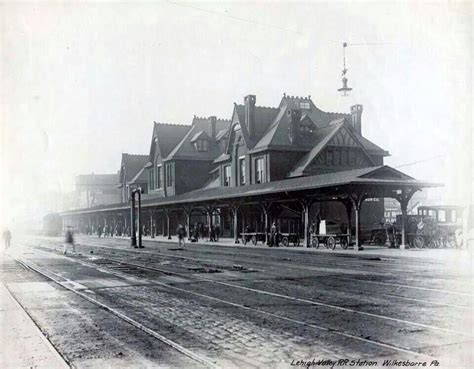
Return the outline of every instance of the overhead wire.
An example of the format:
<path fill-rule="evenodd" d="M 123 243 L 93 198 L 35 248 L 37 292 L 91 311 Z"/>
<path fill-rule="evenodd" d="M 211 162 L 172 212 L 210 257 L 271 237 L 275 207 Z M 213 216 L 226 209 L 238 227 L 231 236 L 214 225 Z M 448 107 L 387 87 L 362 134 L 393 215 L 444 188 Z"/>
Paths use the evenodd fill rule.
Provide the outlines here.
<path fill-rule="evenodd" d="M 430 161 L 436 159 L 438 159 L 445 156 L 446 155 L 437 155 L 439 156 L 432 157 L 425 159 L 409 163 L 399 165 L 394 167 L 394 168 L 398 168 L 405 167 L 413 165 Z"/>
<path fill-rule="evenodd" d="M 227 13 L 223 13 L 218 11 L 201 8 L 193 5 L 176 2 L 168 0 L 165 0 L 165 2 L 173 5 L 188 8 L 215 15 L 227 17 L 235 20 L 248 23 L 253 24 L 264 27 L 276 29 L 287 32 L 289 32 L 300 35 L 303 35 L 303 33 L 298 31 L 265 23 L 260 22 L 240 17 L 235 16 Z"/>

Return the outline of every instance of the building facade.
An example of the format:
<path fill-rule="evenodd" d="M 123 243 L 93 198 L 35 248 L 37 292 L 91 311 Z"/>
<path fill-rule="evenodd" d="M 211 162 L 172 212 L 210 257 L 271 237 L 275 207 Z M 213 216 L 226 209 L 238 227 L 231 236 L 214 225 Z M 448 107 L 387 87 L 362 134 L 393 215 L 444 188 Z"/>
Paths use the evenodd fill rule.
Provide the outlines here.
<path fill-rule="evenodd" d="M 231 236 L 237 241 L 241 232 L 248 227 L 266 235 L 273 222 L 280 231 L 300 237 L 308 244 L 309 224 L 316 219 L 348 226 L 353 229 L 358 243 L 360 228 L 380 222 L 384 216 L 384 198 L 395 198 L 400 204 L 402 213 L 406 213 L 408 202 L 416 191 L 431 186 L 384 165 L 384 159 L 389 153 L 363 136 L 362 105 L 353 105 L 348 113 L 326 112 L 316 106 L 310 97 L 297 97 L 284 95 L 277 106 L 271 107 L 258 106 L 256 95 L 245 96 L 242 104 L 234 103 L 230 121 L 212 116 L 206 118 L 194 117 L 189 125 L 154 123 L 148 156 L 123 154 L 119 179 L 121 194 L 121 204 L 63 214 L 69 220 L 74 219 L 98 225 L 111 222 L 123 229 L 130 229 L 128 197 L 132 187 L 144 188 L 142 215 L 147 220 L 142 223 L 151 235 L 160 234 L 171 235 L 179 223 L 186 224 L 189 233 L 193 224 L 203 223 L 210 227 L 219 223 L 223 236 Z"/>
<path fill-rule="evenodd" d="M 120 192 L 116 187 L 118 182 L 119 176 L 118 174 L 93 174 L 77 175 L 75 181 L 76 208 L 87 208 L 95 206 L 112 204 L 120 202 Z"/>

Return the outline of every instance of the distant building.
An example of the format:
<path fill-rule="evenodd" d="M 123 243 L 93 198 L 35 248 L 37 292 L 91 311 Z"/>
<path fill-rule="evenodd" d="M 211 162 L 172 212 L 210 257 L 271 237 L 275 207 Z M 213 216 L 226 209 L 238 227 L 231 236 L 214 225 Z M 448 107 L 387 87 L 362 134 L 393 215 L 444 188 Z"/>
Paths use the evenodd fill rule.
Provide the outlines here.
<path fill-rule="evenodd" d="M 385 209 L 385 213 L 384 220 L 391 223 L 395 222 L 397 215 L 401 215 L 401 208 L 399 202 L 392 198 L 384 198 Z M 418 213 L 418 207 L 424 205 L 428 204 L 426 192 L 416 192 L 413 196 L 409 202 L 408 201 L 407 212 L 410 216 Z"/>
<path fill-rule="evenodd" d="M 76 176 L 75 190 L 76 198 L 76 206 L 79 208 L 84 208 L 102 205 L 106 205 L 120 202 L 120 191 L 116 188 L 118 181 L 118 174 L 85 174 Z"/>

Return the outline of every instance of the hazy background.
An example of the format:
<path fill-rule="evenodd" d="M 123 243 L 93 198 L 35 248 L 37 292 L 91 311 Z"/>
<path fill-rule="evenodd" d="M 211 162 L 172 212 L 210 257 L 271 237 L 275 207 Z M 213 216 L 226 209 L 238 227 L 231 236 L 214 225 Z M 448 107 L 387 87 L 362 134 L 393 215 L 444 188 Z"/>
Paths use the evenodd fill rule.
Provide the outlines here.
<path fill-rule="evenodd" d="M 392 154 L 385 162 L 417 178 L 446 183 L 445 188 L 436 194 L 446 203 L 467 203 L 472 187 L 472 8 L 471 2 L 403 2 L 385 3 L 363 2 L 231 2 L 86 3 L 73 1 L 65 3 L 1 3 L 1 55 L 1 163 L 2 225 L 10 225 L 23 219 L 42 216 L 59 194 L 73 190 L 74 175 L 88 173 L 114 173 L 119 169 L 121 152 L 146 154 L 149 150 L 153 121 L 189 124 L 194 115 L 230 118 L 234 101 L 241 103 L 246 94 L 256 94 L 257 105 L 277 106 L 283 94 L 311 96 L 316 105 L 323 110 L 345 112 L 356 102 L 364 105 L 363 134 Z M 342 46 L 343 42 L 382 44 L 347 47 L 348 84 L 355 89 L 349 97 L 341 97 L 338 92 L 342 62 Z"/>

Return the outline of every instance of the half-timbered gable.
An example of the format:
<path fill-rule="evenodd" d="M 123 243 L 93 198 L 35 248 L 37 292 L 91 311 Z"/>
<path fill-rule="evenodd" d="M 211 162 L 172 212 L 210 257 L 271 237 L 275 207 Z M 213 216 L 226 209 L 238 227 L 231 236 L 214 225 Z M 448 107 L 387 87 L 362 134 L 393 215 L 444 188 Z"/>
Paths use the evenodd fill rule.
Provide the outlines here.
<path fill-rule="evenodd" d="M 294 170 L 290 172 L 289 176 L 294 177 L 304 175 L 333 172 L 351 169 L 375 166 L 376 164 L 372 157 L 368 154 L 364 147 L 357 138 L 350 127 L 345 123 L 344 119 L 333 123 L 324 130 L 323 136 L 310 152 L 303 157 L 296 165 Z"/>

